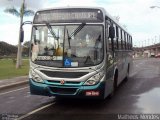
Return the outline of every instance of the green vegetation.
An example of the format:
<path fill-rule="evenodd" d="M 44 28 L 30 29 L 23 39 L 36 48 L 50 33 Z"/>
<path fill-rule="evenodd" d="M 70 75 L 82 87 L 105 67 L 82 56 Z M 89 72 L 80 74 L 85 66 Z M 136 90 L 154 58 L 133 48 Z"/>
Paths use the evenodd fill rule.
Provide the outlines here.
<path fill-rule="evenodd" d="M 15 46 L 2 41 L 0 41 L 0 58 L 10 56 L 16 56 L 17 51 L 17 47 Z"/>
<path fill-rule="evenodd" d="M 29 61 L 28 59 L 24 60 L 23 59 L 23 64 L 20 69 L 16 69 L 15 66 L 15 64 L 13 60 L 11 59 L 0 59 L 0 79 L 6 79 L 19 76 L 24 76 L 28 75 L 29 67 Z"/>

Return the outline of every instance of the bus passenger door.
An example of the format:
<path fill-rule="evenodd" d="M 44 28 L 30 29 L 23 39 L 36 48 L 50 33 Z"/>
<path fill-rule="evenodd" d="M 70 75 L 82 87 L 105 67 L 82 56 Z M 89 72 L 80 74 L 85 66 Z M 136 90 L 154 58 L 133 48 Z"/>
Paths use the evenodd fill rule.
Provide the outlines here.
<path fill-rule="evenodd" d="M 105 93 L 106 91 L 105 96 L 106 96 L 111 92 L 113 88 L 112 85 L 113 87 L 113 82 L 114 68 L 115 54 L 114 47 L 113 38 L 111 38 L 111 35 L 110 37 L 109 32 L 111 32 L 111 27 L 114 27 L 110 25 L 111 24 L 106 23 L 106 83 L 105 90 L 106 88 Z"/>

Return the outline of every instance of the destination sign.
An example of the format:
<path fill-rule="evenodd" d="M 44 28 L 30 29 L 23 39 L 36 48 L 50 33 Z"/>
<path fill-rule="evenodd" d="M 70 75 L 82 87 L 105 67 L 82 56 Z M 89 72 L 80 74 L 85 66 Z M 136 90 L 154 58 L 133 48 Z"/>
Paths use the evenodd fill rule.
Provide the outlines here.
<path fill-rule="evenodd" d="M 97 9 L 82 9 L 78 8 L 72 9 L 74 8 L 70 9 L 72 8 L 68 9 L 56 9 L 40 11 L 36 13 L 33 23 L 35 24 L 39 24 L 47 22 L 50 23 L 70 23 L 75 22 L 73 23 L 82 22 L 103 22 L 103 15 L 101 10 Z"/>

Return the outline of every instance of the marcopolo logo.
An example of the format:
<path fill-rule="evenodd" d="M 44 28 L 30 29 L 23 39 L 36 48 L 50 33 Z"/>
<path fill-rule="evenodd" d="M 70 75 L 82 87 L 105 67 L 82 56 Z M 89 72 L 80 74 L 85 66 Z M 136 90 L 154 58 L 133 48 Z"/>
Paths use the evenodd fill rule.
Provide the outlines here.
<path fill-rule="evenodd" d="M 63 80 L 61 80 L 60 83 L 60 84 L 64 85 L 62 84 L 65 84 L 65 81 Z"/>

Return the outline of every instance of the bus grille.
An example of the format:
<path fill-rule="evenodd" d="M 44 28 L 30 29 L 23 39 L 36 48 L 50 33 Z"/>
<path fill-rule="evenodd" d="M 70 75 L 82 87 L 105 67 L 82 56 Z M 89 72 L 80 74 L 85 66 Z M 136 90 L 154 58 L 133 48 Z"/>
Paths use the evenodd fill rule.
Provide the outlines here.
<path fill-rule="evenodd" d="M 83 82 L 73 81 L 65 81 L 65 85 L 69 85 L 73 86 L 74 85 L 79 86 L 83 84 Z M 46 84 L 55 85 L 60 85 L 61 87 L 62 83 L 61 85 L 60 81 L 46 80 Z"/>
<path fill-rule="evenodd" d="M 50 77 L 64 78 L 79 78 L 89 73 L 87 72 L 67 72 L 53 71 L 49 71 L 41 70 L 41 72 Z"/>
<path fill-rule="evenodd" d="M 75 93 L 77 89 L 78 88 L 62 88 L 54 87 L 50 87 L 50 89 L 53 93 L 60 94 L 73 94 L 71 95 L 75 94 Z"/>

